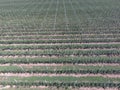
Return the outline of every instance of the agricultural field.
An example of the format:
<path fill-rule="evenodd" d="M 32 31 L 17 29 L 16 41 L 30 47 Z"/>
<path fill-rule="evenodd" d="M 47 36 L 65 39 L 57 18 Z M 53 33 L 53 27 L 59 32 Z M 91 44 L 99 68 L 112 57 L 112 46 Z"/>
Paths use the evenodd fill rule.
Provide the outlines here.
<path fill-rule="evenodd" d="M 0 90 L 6 89 L 7 90 L 120 90 L 120 0 L 0 0 Z"/>

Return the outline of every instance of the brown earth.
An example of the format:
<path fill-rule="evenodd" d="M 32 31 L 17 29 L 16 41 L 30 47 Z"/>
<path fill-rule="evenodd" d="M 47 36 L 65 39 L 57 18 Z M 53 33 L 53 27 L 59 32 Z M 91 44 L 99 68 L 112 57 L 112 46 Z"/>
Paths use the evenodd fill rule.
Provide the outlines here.
<path fill-rule="evenodd" d="M 103 77 L 107 78 L 105 77 L 112 78 L 120 78 L 120 74 L 50 74 L 36 73 L 0 73 L 0 76 L 14 76 L 25 77 L 38 76 L 50 76 L 48 77 L 57 76 L 67 76 L 80 77 L 84 77 L 93 76 L 91 77 L 95 76 L 99 76 Z"/>

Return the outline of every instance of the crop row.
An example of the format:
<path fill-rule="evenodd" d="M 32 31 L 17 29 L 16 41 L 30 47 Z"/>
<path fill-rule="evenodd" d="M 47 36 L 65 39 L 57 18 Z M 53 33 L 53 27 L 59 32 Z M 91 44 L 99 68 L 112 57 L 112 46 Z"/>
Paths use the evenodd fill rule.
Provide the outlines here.
<path fill-rule="evenodd" d="M 39 76 L 25 77 L 20 77 L 10 76 L 9 78 L 3 78 L 5 77 L 7 76 L 1 76 L 0 78 L 2 78 L 4 79 L 1 79 L 2 82 L 2 80 L 5 81 L 14 81 L 14 79 L 18 81 L 18 82 L 22 80 L 23 81 L 25 82 L 26 81 L 32 82 L 39 81 L 54 82 L 56 81 L 61 82 L 82 82 L 80 81 L 86 82 L 84 81 L 88 82 L 86 81 L 93 82 L 99 82 L 97 83 L 103 82 L 107 82 L 105 83 L 110 82 L 119 82 L 120 80 L 120 78 L 111 78 L 107 77 L 95 76 L 81 77 L 66 76 L 52 76 L 54 77 L 46 76 Z"/>
<path fill-rule="evenodd" d="M 109 35 L 105 34 L 94 34 L 96 35 L 90 34 L 78 34 L 74 35 L 54 35 L 56 36 L 52 35 L 54 36 L 50 35 L 28 35 L 24 36 L 26 35 L 16 36 L 0 36 L 0 39 L 67 39 L 80 38 L 87 38 L 85 39 L 90 38 L 92 38 L 90 39 L 95 38 L 104 38 L 102 39 L 109 38 L 119 38 L 120 36 L 119 34 L 107 34 Z"/>
<path fill-rule="evenodd" d="M 32 63 L 36 64 L 39 63 L 57 63 L 55 64 L 59 63 L 63 63 L 66 64 L 67 63 L 76 64 L 77 63 L 78 64 L 83 63 L 81 64 L 96 63 L 109 63 L 107 64 L 112 63 L 120 63 L 120 58 L 118 57 L 104 57 L 106 56 L 102 57 L 100 56 L 94 57 L 91 56 L 87 57 L 66 57 L 52 58 L 46 58 L 38 57 L 34 58 L 26 57 L 19 57 L 13 58 L 15 57 L 11 58 L 0 58 L 0 62 L 1 64 L 12 63 L 10 64 L 16 63 L 20 64 L 23 63 L 27 64 Z"/>
<path fill-rule="evenodd" d="M 96 77 L 62 77 L 64 76 L 60 77 L 50 77 L 47 76 L 43 77 L 23 77 L 25 78 L 17 77 L 10 77 L 9 81 L 8 79 L 7 79 L 1 82 L 0 80 L 0 85 L 5 85 L 3 86 L 7 85 L 14 86 L 12 85 L 21 86 L 27 86 L 25 87 L 34 86 L 54 86 L 58 88 L 61 87 L 66 87 L 66 88 L 71 86 L 75 88 L 76 87 L 102 87 L 104 88 L 109 87 L 113 87 L 120 88 L 119 78 L 117 79 L 114 78 L 110 79 L 112 78 Z M 115 82 L 116 81 L 118 82 Z"/>
<path fill-rule="evenodd" d="M 97 42 L 95 43 L 100 42 L 119 42 L 120 40 L 120 38 L 106 39 L 108 38 L 104 39 L 100 38 L 101 39 L 77 39 L 79 40 L 74 39 L 70 39 L 66 40 L 68 39 L 61 40 L 63 39 L 59 40 L 51 40 L 53 39 L 49 40 L 45 39 L 47 40 L 2 40 L 1 39 L 0 44 L 30 44 L 31 43 L 35 44 L 38 43 L 36 44 L 41 43 L 86 43 Z"/>
<path fill-rule="evenodd" d="M 120 28 L 118 27 L 111 28 L 113 27 L 109 28 L 110 27 L 106 28 L 102 27 L 102 28 L 97 27 L 93 28 L 95 27 L 89 27 L 85 28 L 87 27 L 83 27 L 73 24 L 68 24 L 69 30 L 65 30 L 62 28 L 58 27 L 57 26 L 54 30 L 53 27 L 49 28 L 44 29 L 46 30 L 40 29 L 42 27 L 36 26 L 37 27 L 33 26 L 34 27 L 30 26 L 32 27 L 27 26 L 29 27 L 22 25 L 24 26 L 16 27 L 17 28 L 13 27 L 15 28 L 9 26 L 5 27 L 1 27 L 2 30 L 5 30 L 0 32 L 7 33 L 11 33 L 9 31 L 13 32 L 14 33 L 23 32 L 24 33 L 28 32 L 31 33 L 35 33 L 40 32 L 38 33 L 43 32 L 41 33 L 46 32 L 81 32 L 81 33 L 85 31 L 86 32 L 93 32 L 93 31 L 97 32 L 101 31 L 106 32 L 110 31 L 108 32 L 113 32 L 117 31 L 115 32 L 119 31 Z M 63 23 L 63 26 L 61 23 L 61 26 L 66 27 Z M 52 26 L 52 23 L 51 24 Z"/>
<path fill-rule="evenodd" d="M 102 56 L 93 57 L 89 56 L 91 57 L 66 57 L 52 58 L 38 58 L 40 57 L 36 58 L 19 58 L 21 57 L 15 58 L 0 58 L 0 62 L 1 64 L 10 63 L 27 63 L 25 64 L 30 63 L 74 63 L 72 64 L 79 63 L 77 64 L 82 63 L 84 64 L 87 63 L 85 64 L 90 63 L 120 63 L 120 58 L 118 57 L 100 57 Z"/>
<path fill-rule="evenodd" d="M 93 34 L 99 34 L 99 33 L 103 34 L 101 33 L 106 34 L 115 34 L 120 33 L 119 29 L 118 31 L 110 31 L 112 32 L 106 31 L 100 31 L 102 32 L 98 31 L 86 31 L 82 32 L 78 31 L 68 31 L 64 30 L 66 31 L 63 31 L 59 32 L 61 31 L 55 32 L 50 32 L 52 31 L 48 32 L 47 29 L 45 33 L 45 31 L 43 32 L 11 32 L 1 33 L 0 35 L 3 35 L 1 36 L 6 35 L 22 35 L 20 34 L 25 35 L 46 35 L 59 34 L 61 35 L 66 34 L 88 34 L 92 33 Z"/>
<path fill-rule="evenodd" d="M 57 38 L 52 39 L 48 39 L 44 38 L 46 39 L 42 38 L 38 39 L 32 38 L 26 39 L 22 38 L 24 39 L 15 38 L 13 39 L 9 38 L 9 39 L 2 38 L 2 41 L 6 41 L 11 40 L 9 41 L 14 40 L 18 40 L 19 41 L 24 40 L 22 41 L 29 40 L 33 41 L 36 40 L 45 40 L 46 41 L 51 40 L 56 41 L 54 40 L 59 41 L 64 40 L 62 41 L 67 40 L 73 40 L 73 38 L 69 39 L 71 38 L 61 39 L 62 38 L 55 39 Z M 91 40 L 95 41 L 100 40 L 108 40 L 112 42 L 113 41 L 114 42 L 115 41 L 119 42 L 117 41 L 120 40 L 120 38 L 84 38 L 80 37 L 82 38 L 74 38 L 74 40 L 81 40 L 79 41 L 87 40 Z"/>
<path fill-rule="evenodd" d="M 115 48 L 119 49 L 120 48 L 120 44 L 71 44 L 69 45 L 6 45 L 0 46 L 0 50 L 24 50 L 29 49 L 27 50 L 32 50 L 35 49 L 33 50 L 40 49 L 52 49 L 56 50 L 63 49 L 108 49 Z"/>
<path fill-rule="evenodd" d="M 91 38 L 87 37 L 83 38 L 82 36 L 80 37 L 72 37 L 68 38 L 70 37 L 62 38 L 37 38 L 34 36 L 35 37 L 27 38 L 18 38 L 20 37 L 16 38 L 18 37 L 14 38 L 15 37 L 11 38 L 7 37 L 9 38 L 0 38 L 0 40 L 19 40 L 17 41 L 22 40 L 70 40 L 74 38 L 74 40 L 102 40 L 100 39 L 107 40 L 105 39 L 110 40 L 114 40 L 112 41 L 119 40 L 120 38 L 118 37 L 116 37 L 112 38 L 114 37 L 106 38 L 107 37 L 97 38 L 93 37 Z"/>
<path fill-rule="evenodd" d="M 10 85 L 11 87 L 14 86 L 20 87 L 21 86 L 27 87 L 34 86 L 47 86 L 45 87 L 49 86 L 53 86 L 58 88 L 62 87 L 67 89 L 67 88 L 71 87 L 75 88 L 80 87 L 97 87 L 108 88 L 106 87 L 114 88 L 112 87 L 117 88 L 119 89 L 120 87 L 120 83 L 116 83 L 112 82 L 108 83 L 102 82 L 102 83 L 88 82 L 43 82 L 39 81 L 35 82 L 27 82 L 29 81 L 23 82 L 24 81 L 16 82 L 12 81 L 10 82 L 4 82 L 4 81 L 0 83 L 0 85 L 7 86 L 5 85 Z"/>
<path fill-rule="evenodd" d="M 29 50 L 31 51 L 27 50 L 29 51 L 24 50 L 14 51 L 15 50 L 11 51 L 0 51 L 0 56 L 15 56 L 15 55 L 19 56 L 23 55 L 26 56 L 30 56 L 28 55 L 33 56 L 45 56 L 43 55 L 48 56 L 54 56 L 52 55 L 59 56 L 70 56 L 71 55 L 80 56 L 80 55 L 84 56 L 97 55 L 95 56 L 105 55 L 109 56 L 114 55 L 120 55 L 120 50 L 112 49 L 114 50 L 73 50 L 69 49 L 71 50 L 38 50 L 40 51 L 34 50 Z"/>
<path fill-rule="evenodd" d="M 73 66 L 67 65 L 69 66 L 63 65 L 65 66 L 34 66 L 32 67 L 31 65 L 31 68 L 29 68 L 25 66 L 0 66 L 0 73 L 35 73 L 33 74 L 38 73 L 38 74 L 40 73 L 45 74 L 43 73 L 50 74 L 120 74 L 120 67 L 118 66 L 79 66 L 77 65 Z"/>

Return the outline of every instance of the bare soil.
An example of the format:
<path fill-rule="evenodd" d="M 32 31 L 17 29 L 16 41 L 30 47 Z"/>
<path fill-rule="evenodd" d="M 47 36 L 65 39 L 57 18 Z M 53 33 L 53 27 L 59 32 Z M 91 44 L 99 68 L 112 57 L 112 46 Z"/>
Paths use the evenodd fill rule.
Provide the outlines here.
<path fill-rule="evenodd" d="M 31 45 L 70 45 L 73 44 L 71 45 L 78 44 L 120 44 L 120 42 L 98 42 L 92 43 L 94 42 L 90 43 L 47 43 L 39 44 L 33 43 L 35 44 L 28 44 Z M 2 45 L 6 46 L 11 45 L 16 45 L 14 46 L 19 45 L 29 45 L 27 44 L 21 43 L 23 44 L 0 44 L 0 46 L 4 46 Z"/>
<path fill-rule="evenodd" d="M 97 87 L 99 88 L 95 87 L 86 87 L 74 88 L 70 87 L 67 89 L 66 89 L 62 87 L 57 88 L 55 87 L 50 86 L 52 87 L 45 86 L 41 86 L 35 87 L 37 86 L 25 87 L 19 87 L 13 86 L 15 87 L 11 87 L 8 85 L 6 86 L 3 87 L 3 85 L 1 89 L 0 87 L 0 90 L 120 90 L 120 89 L 116 88 L 105 88 Z"/>
<path fill-rule="evenodd" d="M 59 64 L 51 63 L 53 64 L 45 63 L 47 64 L 42 63 L 34 64 L 33 63 L 27 64 L 13 64 L 7 63 L 9 64 L 0 64 L 0 66 L 27 66 L 25 67 L 30 66 L 120 66 L 120 64 L 116 63 L 101 63 L 87 64 Z"/>
<path fill-rule="evenodd" d="M 0 73 L 0 76 L 14 76 L 25 77 L 38 76 L 50 76 L 48 77 L 57 76 L 67 76 L 80 77 L 84 77 L 93 76 L 91 77 L 95 76 L 99 76 L 103 77 L 107 78 L 105 77 L 112 78 L 120 78 L 120 74 L 50 74 L 36 73 L 31 73 L 33 74 L 29 73 Z"/>

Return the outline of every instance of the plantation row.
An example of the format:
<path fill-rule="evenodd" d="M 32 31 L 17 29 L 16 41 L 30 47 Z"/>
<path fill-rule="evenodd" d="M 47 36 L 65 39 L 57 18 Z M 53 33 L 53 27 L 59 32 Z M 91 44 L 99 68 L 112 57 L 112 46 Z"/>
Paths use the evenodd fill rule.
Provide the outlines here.
<path fill-rule="evenodd" d="M 94 38 L 96 37 L 92 38 L 87 38 L 89 37 L 83 38 L 82 36 L 78 38 L 73 37 L 73 38 L 72 37 L 70 38 L 53 38 L 55 39 L 47 38 L 34 38 L 36 37 L 32 38 L 33 37 L 26 39 L 28 38 L 16 38 L 18 37 L 14 38 L 7 38 L 9 39 L 5 38 L 1 38 L 0 40 L 19 40 L 17 41 L 22 40 L 37 40 L 35 39 L 44 40 L 68 40 L 75 38 L 74 39 L 75 40 L 89 40 L 87 39 L 93 40 L 91 39 L 96 40 L 94 39 L 99 40 L 103 39 L 106 40 L 106 37 L 100 38 Z M 118 36 L 116 39 L 114 38 L 107 38 L 107 40 L 109 40 L 112 39 L 110 40 L 116 40 L 120 38 Z"/>
<path fill-rule="evenodd" d="M 10 76 L 10 78 L 6 78 L 5 80 L 5 76 L 1 76 L 0 78 L 4 78 L 3 81 L 15 81 L 15 80 L 19 82 L 20 80 L 21 82 L 21 80 L 25 82 L 26 81 L 32 82 L 33 80 L 33 82 L 38 81 L 39 78 L 41 80 L 39 81 L 53 82 L 57 81 L 60 82 L 81 82 L 81 81 L 85 82 L 89 81 L 90 82 L 96 82 L 101 83 L 99 82 L 103 83 L 101 82 L 107 82 L 105 83 L 110 82 L 119 82 L 120 80 L 120 78 L 110 78 L 106 77 L 105 79 L 105 77 L 95 76 L 82 77 L 78 77 L 66 76 L 55 76 L 51 77 L 47 76 L 39 76 L 25 77 L 20 77 Z"/>
<path fill-rule="evenodd" d="M 51 49 L 57 50 L 62 49 L 114 49 L 112 48 L 116 49 L 120 49 L 120 44 L 119 43 L 117 44 L 72 44 L 68 45 L 70 44 L 66 45 L 2 45 L 4 46 L 0 45 L 0 50 L 27 50 L 25 49 L 30 50 L 42 49 L 40 50 Z"/>
<path fill-rule="evenodd" d="M 111 32 L 115 32 L 116 31 L 117 32 L 118 30 L 118 33 L 120 28 L 118 27 L 113 27 L 115 28 L 111 27 L 112 28 L 108 27 L 107 28 L 105 27 L 87 27 L 87 29 L 85 25 L 84 27 L 82 26 L 76 26 L 76 24 L 71 25 L 73 24 L 68 24 L 69 30 L 65 30 L 65 28 L 56 27 L 54 30 L 53 27 L 49 28 L 51 27 L 47 28 L 43 29 L 45 30 L 39 28 L 42 28 L 38 26 L 34 27 L 36 26 L 24 26 L 26 27 L 23 26 L 19 27 L 21 26 L 17 27 L 10 27 L 12 26 L 5 27 L 1 27 L 0 29 L 3 31 L 0 31 L 0 32 L 7 33 L 11 33 L 8 31 L 12 31 L 14 33 L 20 33 L 18 32 L 22 33 L 20 32 L 27 33 L 25 32 L 34 33 L 38 33 L 36 32 L 40 33 L 42 33 L 45 32 L 43 33 L 47 32 L 45 33 L 50 32 L 48 33 L 55 32 L 82 32 L 80 33 L 87 32 L 85 33 L 90 32 L 94 32 L 92 31 L 97 32 L 101 32 L 99 31 L 105 32 L 109 32 L 107 31 Z M 66 27 L 64 24 L 60 26 Z M 52 23 L 51 24 L 52 26 Z"/>
<path fill-rule="evenodd" d="M 31 65 L 31 68 L 24 66 L 0 66 L 0 73 L 29 73 L 34 74 L 32 73 L 37 74 L 41 74 L 39 73 L 43 74 L 45 73 L 48 74 L 120 74 L 120 67 L 118 66 L 108 66 L 110 65 L 106 66 L 79 66 L 77 65 L 73 66 L 67 65 L 69 66 L 63 65 L 65 66 L 60 67 L 62 66 L 34 66 L 32 67 Z"/>
<path fill-rule="evenodd" d="M 73 50 L 69 49 L 71 50 L 29 50 L 31 51 L 27 50 L 29 51 L 23 50 L 15 51 L 17 50 L 13 51 L 0 51 L 0 56 L 17 56 L 15 55 L 19 56 L 23 56 L 21 55 L 26 56 L 45 56 L 43 55 L 48 56 L 54 56 L 52 55 L 59 56 L 70 56 L 71 55 L 80 56 L 80 55 L 84 56 L 97 55 L 95 56 L 105 55 L 109 56 L 113 55 L 118 56 L 120 55 L 120 50 L 113 49 L 111 50 L 107 49 L 109 50 L 95 50 L 97 49 L 93 50 Z"/>
<path fill-rule="evenodd" d="M 19 74 L 24 73 L 31 73 L 31 74 L 35 73 L 38 74 L 36 73 L 41 74 L 39 73 L 46 74 L 120 74 L 120 70 L 54 70 L 56 71 L 49 70 L 51 71 L 47 70 L 36 70 L 38 69 L 32 70 L 23 70 L 17 69 L 19 70 L 15 69 L 17 70 L 10 70 L 9 68 L 9 71 L 7 70 L 2 71 L 1 69 L 0 73 L 4 74 L 2 73 L 13 73 L 11 74 L 16 73 L 21 73 Z"/>
<path fill-rule="evenodd" d="M 120 4 L 118 0 L 112 1 L 114 0 L 0 0 L 0 85 L 4 88 L 3 86 L 19 87 L 20 86 L 27 87 L 35 89 L 40 86 L 45 86 L 45 88 L 50 86 L 50 89 L 55 86 L 56 88 L 62 87 L 66 89 L 70 87 L 76 88 L 83 87 L 101 87 L 105 88 L 109 87 L 110 88 L 120 88 L 120 65 L 119 67 L 120 61 L 120 22 L 119 18 L 120 14 Z"/>
<path fill-rule="evenodd" d="M 20 86 L 28 86 L 26 87 L 35 86 L 54 86 L 58 88 L 61 87 L 66 87 L 66 88 L 71 86 L 75 88 L 76 87 L 104 87 L 102 88 L 111 87 L 115 87 L 120 88 L 120 82 L 119 84 L 120 79 L 111 78 L 97 77 L 63 77 L 65 76 L 61 77 L 52 77 L 44 76 L 42 77 L 10 77 L 10 79 L 8 79 L 0 81 L 0 84 L 4 86 L 8 85 L 12 86 L 14 85 L 19 87 Z M 36 81 L 39 79 L 40 79 L 40 81 Z"/>
<path fill-rule="evenodd" d="M 100 39 L 106 40 L 106 38 L 84 38 L 80 37 L 82 38 L 74 38 L 74 40 L 80 40 L 80 43 L 82 39 L 82 41 L 85 40 L 94 40 L 92 41 L 98 40 L 102 40 Z M 37 40 L 33 38 L 29 39 L 23 39 L 25 38 L 21 39 L 17 38 L 15 39 L 3 39 L 0 41 L 6 41 L 11 40 L 9 41 L 14 40 L 18 40 L 19 41 L 24 40 L 22 41 L 27 40 L 32 40 L 30 41 L 34 40 L 32 41 Z M 64 40 L 62 41 L 66 40 L 73 40 L 73 38 L 71 39 L 70 38 L 66 39 L 46 39 L 42 38 L 38 40 L 46 40 L 44 41 L 48 40 L 46 41 L 51 40 L 56 41 L 54 40 L 58 41 L 61 40 L 59 41 Z M 111 40 L 119 42 L 116 40 L 119 40 L 119 38 L 114 39 L 116 38 L 107 38 L 107 40 Z"/>
<path fill-rule="evenodd" d="M 54 87 L 57 87 L 58 88 L 62 87 L 67 89 L 69 87 L 77 88 L 80 87 L 100 87 L 105 88 L 110 87 L 111 88 L 115 87 L 120 88 L 120 83 L 116 83 L 112 82 L 108 83 L 103 82 L 99 83 L 93 82 L 44 82 L 46 81 L 43 82 L 39 81 L 35 82 L 31 82 L 25 81 L 27 82 L 19 81 L 21 82 L 16 82 L 10 81 L 12 82 L 1 82 L 0 85 L 7 86 L 5 85 L 10 85 L 12 88 L 14 85 L 18 87 L 22 86 L 26 87 L 35 86 L 47 86 L 45 87 L 49 86 L 52 87 L 50 86 Z"/>
<path fill-rule="evenodd" d="M 45 31 L 43 32 L 39 31 L 41 32 L 14 32 L 10 33 L 12 32 L 0 33 L 0 36 L 11 35 L 22 35 L 20 34 L 25 35 L 50 35 L 57 34 L 61 35 L 68 34 L 66 35 L 73 34 L 73 35 L 80 34 L 92 34 L 90 33 L 95 34 L 100 34 L 98 33 L 105 34 L 113 34 L 120 33 L 120 31 L 119 30 L 115 31 L 110 31 L 112 32 L 108 31 L 100 31 L 102 32 L 98 31 L 83 31 L 85 32 L 77 31 L 65 31 L 67 30 L 63 31 L 53 32 L 49 31 L 48 33 L 47 29 L 45 33 Z"/>
<path fill-rule="evenodd" d="M 17 39 L 13 40 L 0 40 L 0 44 L 28 44 L 32 43 L 33 44 L 37 44 L 42 43 L 40 44 L 45 43 L 91 43 L 94 42 L 95 43 L 102 42 L 100 43 L 105 42 L 119 42 L 120 40 L 120 38 L 118 38 L 108 39 L 110 38 L 106 39 L 108 38 L 104 39 L 100 38 L 101 39 L 91 39 L 87 38 L 89 39 L 77 39 L 79 40 L 75 39 L 67 39 L 69 40 L 65 39 L 61 40 L 63 39 L 59 40 L 55 39 L 57 40 L 52 39 L 54 40 L 50 39 L 52 40 L 46 40 L 48 39 L 44 40 L 15 40 Z"/>
<path fill-rule="evenodd" d="M 26 57 L 19 57 L 13 58 L 15 57 L 11 58 L 7 57 L 9 58 L 0 58 L 0 64 L 5 64 L 9 63 L 13 64 L 17 63 L 18 64 L 22 64 L 22 63 L 27 64 L 34 63 L 32 64 L 43 63 L 52 63 L 50 64 L 54 63 L 58 64 L 61 63 L 68 64 L 66 63 L 75 64 L 86 64 L 93 63 L 91 64 L 98 63 L 109 63 L 107 64 L 112 63 L 118 63 L 119 64 L 120 63 L 120 59 L 118 55 L 118 57 L 110 57 L 102 56 L 104 57 L 100 56 L 94 57 L 91 56 L 87 57 L 66 57 L 52 58 L 47 57 L 49 58 L 44 58 L 40 57 L 42 58 L 38 57 L 34 58 Z"/>
<path fill-rule="evenodd" d="M 107 34 L 109 35 L 105 34 L 107 35 L 103 34 L 78 34 L 74 35 L 54 35 L 56 36 L 52 35 L 34 35 L 36 36 L 32 35 L 28 35 L 24 36 L 26 35 L 16 36 L 8 36 L 10 35 L 6 36 L 0 36 L 1 41 L 3 39 L 71 39 L 76 38 L 74 39 L 82 38 L 86 39 L 85 38 L 87 39 L 88 38 L 92 39 L 93 38 L 105 38 L 103 39 L 108 38 L 120 38 L 120 35 L 118 34 Z"/>

